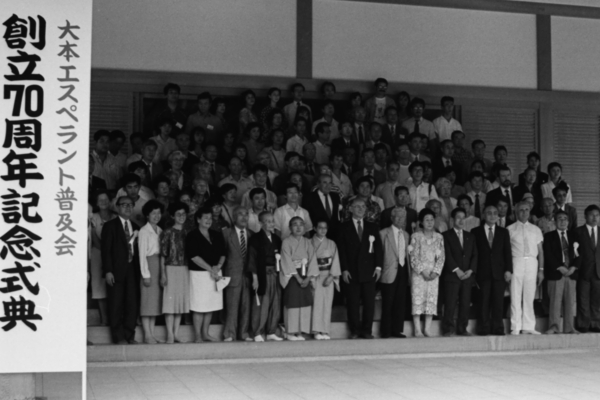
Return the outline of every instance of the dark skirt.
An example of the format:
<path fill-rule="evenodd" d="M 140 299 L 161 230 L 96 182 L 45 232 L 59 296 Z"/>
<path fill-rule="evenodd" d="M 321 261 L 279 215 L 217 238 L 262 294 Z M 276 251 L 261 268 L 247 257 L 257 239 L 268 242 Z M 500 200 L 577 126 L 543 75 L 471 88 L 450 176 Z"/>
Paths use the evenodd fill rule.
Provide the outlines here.
<path fill-rule="evenodd" d="M 306 288 L 302 288 L 296 279 L 297 278 L 292 277 L 289 281 L 284 291 L 283 301 L 285 307 L 290 308 L 296 308 L 311 307 L 313 304 L 313 291 L 310 283 Z"/>

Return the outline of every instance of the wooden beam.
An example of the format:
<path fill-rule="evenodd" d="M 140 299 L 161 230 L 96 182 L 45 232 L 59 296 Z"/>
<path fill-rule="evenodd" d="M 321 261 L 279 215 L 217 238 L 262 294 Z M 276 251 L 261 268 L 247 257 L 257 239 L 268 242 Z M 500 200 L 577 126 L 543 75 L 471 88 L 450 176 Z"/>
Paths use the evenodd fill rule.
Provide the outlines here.
<path fill-rule="evenodd" d="M 552 61 L 551 44 L 552 40 L 551 35 L 551 17 L 548 15 L 536 15 L 536 27 L 537 61 L 537 72 L 538 90 L 544 90 L 548 91 L 552 90 Z"/>
<path fill-rule="evenodd" d="M 297 0 L 296 29 L 297 33 L 296 38 L 296 76 L 299 78 L 308 79 L 312 79 L 313 67 L 312 63 L 313 51 L 313 0 Z"/>
<path fill-rule="evenodd" d="M 600 19 L 600 7 L 577 6 L 545 3 L 538 3 L 522 1 L 492 0 L 337 0 L 335 1 L 351 2 L 374 3 L 431 7 L 485 11 L 542 15 L 593 19 Z"/>

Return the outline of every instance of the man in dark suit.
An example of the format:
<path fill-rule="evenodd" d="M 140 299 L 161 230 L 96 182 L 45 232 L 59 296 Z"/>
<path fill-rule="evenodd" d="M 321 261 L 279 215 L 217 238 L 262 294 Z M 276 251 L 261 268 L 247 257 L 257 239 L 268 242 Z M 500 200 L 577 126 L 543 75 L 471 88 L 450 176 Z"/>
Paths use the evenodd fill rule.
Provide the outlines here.
<path fill-rule="evenodd" d="M 569 215 L 563 211 L 558 211 L 555 215 L 557 230 L 545 233 L 543 246 L 544 254 L 544 274 L 547 281 L 550 306 L 549 311 L 549 328 L 545 334 L 564 333 L 575 333 L 573 311 L 575 306 L 577 270 L 580 259 L 576 254 L 574 245 L 577 241 L 575 232 L 567 231 L 569 223 Z M 563 317 L 563 329 L 561 329 L 561 312 Z"/>
<path fill-rule="evenodd" d="M 578 246 L 578 253 L 580 258 L 578 271 L 577 292 L 577 329 L 581 332 L 600 332 L 600 249 L 598 249 L 598 224 L 600 221 L 600 208 L 596 205 L 590 205 L 585 210 L 585 216 L 586 224 L 575 229 Z"/>
<path fill-rule="evenodd" d="M 154 161 L 155 160 L 158 147 L 154 140 L 148 140 L 143 143 L 141 151 L 141 156 L 139 161 L 143 161 L 146 165 L 148 169 L 148 173 L 145 180 L 142 184 L 148 187 L 154 187 L 155 180 L 162 175 L 164 171 L 162 164 Z M 128 161 L 134 162 L 139 160 L 133 160 L 131 156 Z"/>
<path fill-rule="evenodd" d="M 250 274 L 248 270 L 248 244 L 253 232 L 247 229 L 248 219 L 248 211 L 242 207 L 236 207 L 233 213 L 234 226 L 223 231 L 227 252 L 226 261 L 223 267 L 223 276 L 232 278 L 224 291 L 226 315 L 226 319 L 223 331 L 224 341 L 235 341 L 237 336 L 240 340 L 252 341 L 250 331 L 251 288 L 258 289 L 258 280 L 256 279 L 251 283 Z"/>
<path fill-rule="evenodd" d="M 497 226 L 501 227 L 506 228 L 515 222 L 515 219 L 508 212 L 510 208 L 509 199 L 504 196 L 500 196 L 494 204 L 489 204 L 495 206 L 498 211 L 498 217 Z"/>
<path fill-rule="evenodd" d="M 374 314 L 376 283 L 380 279 L 383 262 L 383 251 L 378 226 L 365 220 L 366 206 L 365 202 L 357 197 L 351 202 L 350 209 L 352 215 L 351 219 L 341 224 L 337 242 L 342 272 L 342 284 L 347 300 L 347 312 L 351 340 L 360 337 L 367 339 L 373 339 L 372 326 Z M 363 304 L 362 325 L 360 321 L 360 311 L 361 299 Z"/>
<path fill-rule="evenodd" d="M 360 178 L 364 176 L 368 176 L 372 177 L 374 183 L 374 187 L 378 186 L 386 181 L 386 177 L 385 172 L 376 170 L 375 167 L 376 158 L 375 157 L 375 153 L 373 148 L 364 148 L 362 155 L 362 167 L 352 174 L 351 180 L 354 185 Z"/>
<path fill-rule="evenodd" d="M 343 153 L 344 149 L 349 148 L 353 148 L 357 155 L 359 150 L 359 144 L 356 140 L 353 134 L 354 128 L 352 122 L 348 121 L 342 121 L 339 126 L 340 137 L 333 140 L 331 144 L 331 148 L 332 152 Z"/>
<path fill-rule="evenodd" d="M 532 210 L 532 214 L 539 218 L 544 214 L 541 209 L 542 199 L 542 193 L 540 184 L 537 183 L 537 177 L 538 173 L 533 168 L 527 168 L 524 173 L 525 177 L 524 182 L 519 184 L 519 186 L 515 187 L 513 191 L 515 204 L 521 201 L 525 194 L 529 193 L 533 196 L 534 202 L 534 209 Z"/>
<path fill-rule="evenodd" d="M 108 299 L 108 312 L 112 338 L 113 342 L 119 344 L 135 344 L 135 330 L 139 306 L 140 271 L 136 237 L 140 228 L 130 220 L 134 203 L 128 196 L 121 196 L 116 203 L 119 217 L 106 222 L 102 230 L 101 246 L 102 268 L 106 278 Z"/>
<path fill-rule="evenodd" d="M 444 302 L 444 314 L 442 324 L 442 331 L 444 336 L 450 336 L 454 334 L 465 336 L 472 336 L 467 330 L 472 287 L 478 265 L 477 261 L 478 255 L 474 237 L 471 233 L 463 229 L 467 213 L 465 209 L 458 207 L 451 212 L 454 227 L 442 234 L 444 238 L 445 260 L 441 278 L 443 286 Z M 455 326 L 454 317 L 457 304 L 458 302 L 458 319 Z"/>
<path fill-rule="evenodd" d="M 212 184 L 216 185 L 222 180 L 226 178 L 230 174 L 227 168 L 217 163 L 217 160 L 219 155 L 217 146 L 213 144 L 207 144 L 204 151 L 205 165 L 207 165 L 211 178 Z"/>
<path fill-rule="evenodd" d="M 499 187 L 488 192 L 486 198 L 486 205 L 496 205 L 500 197 L 506 197 L 509 201 L 507 214 L 512 216 L 512 207 L 516 204 L 511 179 L 511 171 L 509 167 L 505 165 L 501 165 L 503 166 L 498 167 L 498 171 L 500 183 Z"/>
<path fill-rule="evenodd" d="M 331 192 L 332 180 L 331 176 L 327 175 L 320 175 L 317 184 L 317 190 L 304 197 L 303 202 L 303 206 L 308 212 L 312 221 L 327 221 L 328 227 L 327 237 L 333 240 L 337 238 L 338 227 L 340 222 L 340 198 L 338 194 Z"/>
<path fill-rule="evenodd" d="M 404 229 L 409 235 L 413 233 L 413 227 L 416 227 L 418 216 L 417 212 L 413 209 L 409 207 L 410 201 L 409 189 L 404 186 L 399 186 L 394 189 L 394 193 L 396 200 L 396 206 L 387 208 L 382 212 L 380 222 L 380 228 L 383 229 L 392 225 L 392 221 L 391 216 L 394 209 L 401 209 L 406 211 L 406 217 Z"/>
<path fill-rule="evenodd" d="M 552 189 L 552 193 L 556 201 L 554 205 L 554 212 L 561 211 L 566 212 L 569 218 L 569 223 L 568 230 L 572 230 L 576 228 L 577 224 L 577 212 L 576 208 L 566 202 L 569 189 L 568 184 L 562 182 Z"/>
<path fill-rule="evenodd" d="M 532 168 L 536 173 L 536 178 L 535 183 L 539 188 L 544 183 L 548 182 L 549 176 L 545 173 L 540 170 L 540 155 L 536 152 L 530 152 L 527 156 L 527 163 L 528 167 L 523 173 L 519 174 L 518 178 L 518 182 L 519 186 L 524 185 L 526 181 L 527 169 Z"/>
<path fill-rule="evenodd" d="M 441 155 L 432 161 L 432 166 L 434 181 L 441 177 L 445 177 L 445 169 L 451 166 L 454 170 L 456 175 L 456 179 L 455 183 L 458 185 L 464 185 L 463 172 L 464 167 L 459 163 L 452 160 L 454 153 L 454 145 L 452 141 L 448 139 L 445 140 L 440 143 Z"/>
<path fill-rule="evenodd" d="M 382 141 L 386 143 L 396 149 L 398 143 L 406 140 L 406 136 L 405 131 L 402 131 L 401 127 L 401 123 L 398 122 L 398 112 L 396 106 L 388 106 L 385 111 L 386 123 L 382 127 Z"/>
<path fill-rule="evenodd" d="M 478 255 L 478 263 L 476 279 L 481 295 L 481 309 L 477 324 L 479 335 L 505 335 L 503 320 L 504 294 L 508 283 L 511 279 L 512 271 L 512 253 L 509 232 L 504 228 L 497 226 L 498 218 L 498 209 L 491 205 L 486 207 L 483 212 L 485 224 L 470 230 L 475 239 Z"/>

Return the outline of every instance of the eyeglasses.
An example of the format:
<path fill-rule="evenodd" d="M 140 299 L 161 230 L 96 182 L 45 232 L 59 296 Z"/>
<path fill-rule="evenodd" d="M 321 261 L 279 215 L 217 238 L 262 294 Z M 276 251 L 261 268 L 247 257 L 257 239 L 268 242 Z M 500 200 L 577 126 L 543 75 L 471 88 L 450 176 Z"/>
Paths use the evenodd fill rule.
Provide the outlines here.
<path fill-rule="evenodd" d="M 119 206 L 125 208 L 129 208 L 133 207 L 133 204 L 131 203 L 122 203 L 117 206 Z"/>

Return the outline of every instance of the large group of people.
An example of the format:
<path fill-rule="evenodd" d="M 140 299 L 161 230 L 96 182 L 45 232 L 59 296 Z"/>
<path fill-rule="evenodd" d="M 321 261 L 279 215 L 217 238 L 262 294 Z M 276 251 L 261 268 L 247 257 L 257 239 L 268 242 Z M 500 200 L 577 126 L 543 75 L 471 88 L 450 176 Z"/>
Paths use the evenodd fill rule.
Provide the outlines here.
<path fill-rule="evenodd" d="M 387 93 L 388 81 L 379 77 L 374 83 L 374 93 L 365 100 L 360 93 L 353 93 L 346 109 L 340 109 L 333 82 L 324 82 L 320 110 L 313 110 L 303 100 L 305 88 L 298 82 L 291 87 L 292 101 L 282 105 L 281 88 L 270 88 L 268 106 L 257 110 L 255 92 L 244 91 L 241 108 L 233 119 L 227 117 L 226 102 L 205 92 L 197 96 L 197 111 L 188 116 L 179 105 L 180 87 L 172 82 L 164 87 L 165 103 L 152 117 L 153 132 L 125 134 L 121 131 L 97 130 L 90 156 L 90 274 L 92 298 L 97 300 L 102 324 L 110 326 L 114 343 L 134 343 L 136 325 L 141 321 L 145 343 L 158 343 L 154 332 L 157 317 L 164 316 L 168 343 L 180 342 L 179 326 L 186 322 L 193 324 L 195 342 L 216 341 L 209 330 L 215 312 L 221 317 L 224 341 L 330 340 L 333 297 L 345 304 L 350 338 L 372 338 L 376 299 L 381 298 L 380 337 L 404 338 L 405 314 L 412 314 L 415 337 L 432 336 L 431 319 L 439 314 L 443 336 L 472 335 L 468 328 L 470 304 L 477 302 L 477 335 L 537 334 L 533 300 L 544 295 L 548 300 L 549 326 L 545 333 L 600 332 L 600 253 L 597 249 L 600 208 L 592 204 L 585 209 L 585 224 L 578 227 L 570 186 L 563 180 L 561 163 L 551 162 L 543 173 L 539 154 L 533 151 L 527 156 L 527 167 L 520 175 L 507 164 L 508 148 L 496 146 L 492 160 L 486 158 L 486 145 L 473 131 L 470 150 L 460 122 L 454 119 L 454 98 L 445 95 L 440 101 L 441 115 L 431 122 L 423 117 L 425 101 L 401 91 L 395 99 Z M 505 297 L 510 297 L 510 331 L 504 331 Z M 121 150 L 128 139 L 130 155 Z"/>

